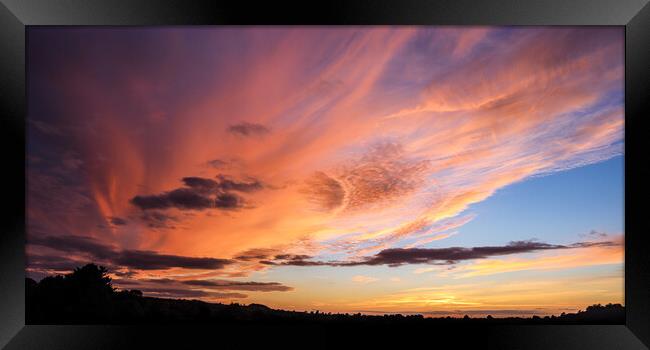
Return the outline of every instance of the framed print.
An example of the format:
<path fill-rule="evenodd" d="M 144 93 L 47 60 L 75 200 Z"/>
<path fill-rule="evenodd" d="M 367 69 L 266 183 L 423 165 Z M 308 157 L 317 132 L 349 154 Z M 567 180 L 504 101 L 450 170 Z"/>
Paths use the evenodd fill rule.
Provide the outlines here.
<path fill-rule="evenodd" d="M 646 191 L 644 107 L 648 77 L 650 7 L 644 1 L 502 2 L 340 2 L 293 6 L 278 3 L 253 9 L 225 3 L 136 1 L 125 5 L 102 1 L 2 1 L 3 135 L 8 204 L 3 222 L 1 287 L 2 345 L 8 348 L 139 348 L 157 345 L 186 347 L 201 340 L 235 347 L 256 339 L 282 344 L 317 338 L 337 347 L 343 334 L 371 344 L 392 338 L 407 342 L 433 337 L 442 344 L 503 349 L 588 348 L 648 349 L 650 327 L 648 265 L 642 220 Z"/>

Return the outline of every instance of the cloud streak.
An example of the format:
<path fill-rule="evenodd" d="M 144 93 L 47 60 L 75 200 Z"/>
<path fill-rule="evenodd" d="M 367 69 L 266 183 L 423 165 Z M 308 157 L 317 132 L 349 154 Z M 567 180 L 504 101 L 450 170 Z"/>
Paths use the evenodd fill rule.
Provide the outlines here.
<path fill-rule="evenodd" d="M 247 294 L 228 292 L 208 292 L 200 290 L 196 290 L 177 288 L 143 288 L 141 291 L 151 296 L 167 298 L 191 298 L 228 299 L 234 299 L 232 298 L 240 299 L 247 298 Z"/>
<path fill-rule="evenodd" d="M 103 244 L 89 237 L 77 236 L 48 236 L 46 237 L 36 237 L 29 240 L 28 244 L 41 246 L 53 249 L 60 252 L 86 255 L 95 260 L 102 262 L 104 261 L 124 268 L 144 270 L 162 270 L 174 268 L 197 269 L 205 269 L 209 270 L 222 269 L 227 265 L 232 263 L 232 260 L 224 259 L 201 257 L 191 257 L 165 254 L 161 254 L 153 251 L 139 250 L 118 250 L 111 246 Z"/>
<path fill-rule="evenodd" d="M 461 247 L 439 248 L 395 248 L 384 250 L 372 257 L 357 264 L 372 265 L 380 265 L 397 266 L 405 264 L 433 264 L 437 263 L 452 264 L 464 260 L 484 259 L 493 256 L 499 256 L 534 252 L 547 250 L 570 249 L 612 245 L 615 243 L 609 242 L 584 242 L 567 245 L 556 245 L 545 243 L 529 241 L 511 242 L 504 246 L 488 246 L 467 248 Z"/>
<path fill-rule="evenodd" d="M 455 264 L 461 261 L 483 259 L 495 256 L 499 256 L 528 253 L 542 251 L 616 246 L 620 243 L 612 242 L 579 242 L 567 245 L 557 245 L 533 241 L 514 241 L 502 246 L 459 247 L 437 248 L 397 248 L 385 249 L 372 256 L 354 261 L 314 261 L 310 255 L 276 255 L 273 261 L 262 261 L 262 263 L 270 265 L 291 266 L 340 266 L 383 265 L 394 267 L 409 264 L 427 264 L 448 265 Z"/>
<path fill-rule="evenodd" d="M 192 286 L 207 287 L 211 289 L 236 290 L 247 291 L 259 291 L 263 292 L 274 291 L 290 291 L 294 289 L 277 282 L 258 282 L 246 281 L 242 282 L 238 281 L 218 280 L 188 280 L 181 283 Z"/>
<path fill-rule="evenodd" d="M 262 136 L 268 134 L 270 131 L 270 129 L 263 125 L 255 123 L 245 122 L 240 123 L 232 125 L 228 127 L 228 132 L 241 136 Z"/>

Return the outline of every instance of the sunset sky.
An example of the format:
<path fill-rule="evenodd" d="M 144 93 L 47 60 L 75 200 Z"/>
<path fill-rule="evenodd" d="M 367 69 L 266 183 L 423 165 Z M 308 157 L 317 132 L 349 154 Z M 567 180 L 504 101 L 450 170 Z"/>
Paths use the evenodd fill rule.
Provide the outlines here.
<path fill-rule="evenodd" d="M 27 275 L 37 279 L 91 262 L 107 266 L 116 288 L 142 290 L 145 295 L 221 302 L 258 303 L 280 309 L 375 313 L 422 313 L 428 316 L 464 315 L 543 315 L 574 311 L 595 303 L 623 303 L 624 169 L 624 32 L 622 27 L 255 27 L 64 28 L 32 27 L 28 28 L 27 221 Z"/>

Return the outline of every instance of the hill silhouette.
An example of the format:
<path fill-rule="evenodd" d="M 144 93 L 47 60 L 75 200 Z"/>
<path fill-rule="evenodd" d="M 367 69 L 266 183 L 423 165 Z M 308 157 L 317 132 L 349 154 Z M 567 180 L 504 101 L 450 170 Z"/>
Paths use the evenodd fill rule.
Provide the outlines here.
<path fill-rule="evenodd" d="M 236 303 L 227 304 L 206 302 L 195 300 L 157 298 L 144 296 L 140 290 L 116 290 L 112 285 L 106 268 L 92 264 L 76 268 L 70 274 L 45 277 L 39 282 L 26 277 L 26 324 L 196 324 L 217 323 L 240 324 L 368 324 L 372 325 L 395 324 L 442 325 L 465 324 L 623 324 L 625 320 L 625 308 L 621 304 L 593 305 L 575 313 L 562 314 L 558 316 L 534 316 L 530 318 L 514 317 L 497 318 L 490 316 L 483 318 L 456 318 L 448 317 L 430 318 L 419 315 L 409 315 L 393 314 L 380 316 L 353 314 L 290 311 L 273 309 L 261 304 L 244 305 Z"/>

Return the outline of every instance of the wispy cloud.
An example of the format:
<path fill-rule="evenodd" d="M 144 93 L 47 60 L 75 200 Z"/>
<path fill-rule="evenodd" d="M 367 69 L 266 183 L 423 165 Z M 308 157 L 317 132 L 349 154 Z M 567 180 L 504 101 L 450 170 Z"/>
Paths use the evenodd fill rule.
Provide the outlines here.
<path fill-rule="evenodd" d="M 51 236 L 39 237 L 37 236 L 29 239 L 28 244 L 33 245 L 41 246 L 56 250 L 60 253 L 70 253 L 87 256 L 96 261 L 101 262 L 107 262 L 113 265 L 124 268 L 146 270 L 162 270 L 176 267 L 190 269 L 221 269 L 233 262 L 227 259 L 223 259 L 203 257 L 192 257 L 176 255 L 162 254 L 153 251 L 137 250 L 119 250 L 112 246 L 104 244 L 89 237 L 77 236 Z"/>
<path fill-rule="evenodd" d="M 259 124 L 246 122 L 241 123 L 232 125 L 228 127 L 228 132 L 242 136 L 259 136 L 267 134 L 270 132 L 270 129 L 263 125 Z"/>
<path fill-rule="evenodd" d="M 406 264 L 452 265 L 461 261 L 483 259 L 494 256 L 500 256 L 544 251 L 587 248 L 596 247 L 620 247 L 620 242 L 607 241 L 589 242 L 579 242 L 566 245 L 552 244 L 530 240 L 528 241 L 514 241 L 502 246 L 457 247 L 437 248 L 392 248 L 383 250 L 374 255 L 351 261 L 314 261 L 310 255 L 276 255 L 272 261 L 262 261 L 269 265 L 292 266 L 336 266 L 385 265 L 394 267 Z"/>

